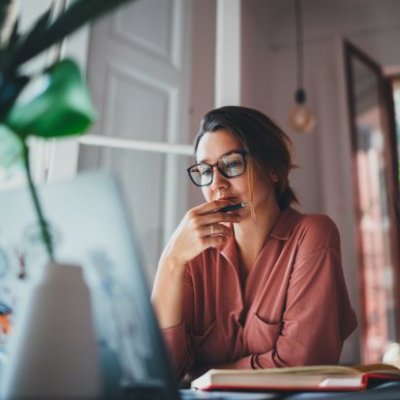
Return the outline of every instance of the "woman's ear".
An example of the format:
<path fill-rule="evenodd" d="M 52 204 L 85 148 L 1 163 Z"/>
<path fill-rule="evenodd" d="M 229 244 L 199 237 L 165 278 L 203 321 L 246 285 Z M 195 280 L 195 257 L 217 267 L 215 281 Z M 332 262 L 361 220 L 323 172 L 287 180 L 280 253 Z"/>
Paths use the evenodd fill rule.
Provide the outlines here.
<path fill-rule="evenodd" d="M 272 175 L 271 173 L 271 179 L 273 183 L 277 183 L 279 180 L 277 175 L 273 173 Z"/>

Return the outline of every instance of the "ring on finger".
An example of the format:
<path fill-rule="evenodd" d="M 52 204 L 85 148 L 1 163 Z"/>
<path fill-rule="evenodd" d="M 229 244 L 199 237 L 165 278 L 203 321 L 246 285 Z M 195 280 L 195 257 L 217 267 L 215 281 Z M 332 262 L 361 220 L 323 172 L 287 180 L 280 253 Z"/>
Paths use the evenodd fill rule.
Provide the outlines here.
<path fill-rule="evenodd" d="M 214 233 L 214 225 L 211 225 L 211 235 L 215 234 Z"/>

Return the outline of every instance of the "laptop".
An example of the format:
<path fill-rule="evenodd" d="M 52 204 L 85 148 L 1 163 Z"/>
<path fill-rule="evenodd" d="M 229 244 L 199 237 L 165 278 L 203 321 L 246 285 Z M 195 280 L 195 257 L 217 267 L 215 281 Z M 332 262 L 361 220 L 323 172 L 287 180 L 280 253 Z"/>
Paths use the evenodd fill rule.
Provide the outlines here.
<path fill-rule="evenodd" d="M 108 399 L 163 399 L 168 400 L 185 399 L 227 399 L 258 400 L 279 398 L 277 394 L 219 392 L 209 393 L 191 390 L 179 390 L 171 370 L 166 349 L 150 301 L 150 295 L 137 242 L 129 223 L 130 219 L 116 178 L 107 172 L 84 172 L 71 180 L 39 186 L 39 195 L 52 236 L 57 261 L 79 264 L 83 269 L 86 282 L 90 288 L 103 382 L 103 398 Z M 24 295 L 26 287 L 38 277 L 46 259 L 36 218 L 28 189 L 22 189 L 0 192 L 0 302 L 18 314 L 18 303 Z M 3 356 L 7 357 L 7 346 L 0 344 Z"/>
<path fill-rule="evenodd" d="M 207 399 L 222 400 L 259 400 L 287 398 L 292 400 L 331 399 L 345 400 L 380 399 L 400 399 L 400 386 L 381 387 L 364 393 L 299 393 L 295 394 L 228 392 L 209 392 L 179 389 L 171 370 L 167 352 L 150 301 L 150 295 L 135 235 L 129 224 L 130 219 L 116 178 L 107 172 L 85 172 L 71 180 L 40 186 L 39 191 L 46 218 L 50 226 L 54 243 L 56 259 L 77 264 L 83 267 L 86 282 L 90 288 L 102 375 L 103 399 L 178 400 Z M 37 279 L 46 260 L 29 192 L 24 188 L 18 190 L 0 191 L 0 305 L 5 309 L 10 308 L 18 314 L 18 305 L 28 285 Z M 7 339 L 0 336 L 0 375 L 1 371 L 1 360 L 7 357 Z"/>

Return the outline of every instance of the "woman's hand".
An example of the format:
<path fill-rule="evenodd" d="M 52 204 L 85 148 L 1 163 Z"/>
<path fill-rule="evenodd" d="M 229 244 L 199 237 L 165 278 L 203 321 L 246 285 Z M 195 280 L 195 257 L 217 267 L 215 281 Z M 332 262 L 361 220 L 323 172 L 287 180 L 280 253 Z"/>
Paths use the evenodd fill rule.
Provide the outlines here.
<path fill-rule="evenodd" d="M 181 266 L 185 265 L 208 247 L 223 248 L 232 232 L 231 228 L 223 223 L 234 223 L 240 221 L 240 216 L 233 212 L 218 212 L 219 209 L 232 203 L 228 200 L 217 200 L 205 203 L 193 208 L 187 212 L 179 225 L 173 234 L 164 251 L 162 257 L 164 260 L 169 259 L 170 265 Z"/>
<path fill-rule="evenodd" d="M 239 222 L 240 216 L 232 212 L 218 212 L 219 209 L 232 203 L 226 200 L 216 200 L 196 207 L 188 211 L 173 234 L 162 254 L 153 286 L 152 299 L 158 318 L 160 328 L 166 328 L 176 326 L 182 322 L 182 309 L 184 286 L 184 273 L 186 265 L 201 252 L 210 247 L 222 248 L 232 233 L 231 228 L 225 224 Z"/>

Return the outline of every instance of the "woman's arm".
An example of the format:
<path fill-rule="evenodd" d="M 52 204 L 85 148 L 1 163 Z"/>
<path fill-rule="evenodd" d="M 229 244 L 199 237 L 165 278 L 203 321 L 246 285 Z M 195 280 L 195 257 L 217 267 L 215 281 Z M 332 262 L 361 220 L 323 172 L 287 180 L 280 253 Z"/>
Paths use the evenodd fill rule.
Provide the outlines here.
<path fill-rule="evenodd" d="M 161 331 L 168 349 L 169 350 L 170 360 L 173 372 L 178 381 L 181 381 L 189 370 L 193 367 L 194 357 L 193 358 L 192 340 L 189 332 L 192 324 L 194 295 L 192 276 L 190 272 L 191 268 L 190 267 L 191 263 L 190 262 L 185 271 L 184 282 L 184 286 L 181 305 L 183 317 L 183 321 L 177 325 L 167 328 L 163 328 Z"/>
<path fill-rule="evenodd" d="M 189 262 L 209 247 L 222 248 L 226 243 L 228 236 L 232 234 L 232 230 L 220 222 L 239 222 L 238 214 L 216 212 L 220 208 L 227 205 L 227 201 L 220 200 L 204 204 L 188 211 L 168 243 L 161 256 L 152 292 L 152 300 L 163 335 L 170 353 L 171 362 L 176 376 L 181 380 L 192 364 L 192 357 L 191 340 L 187 333 L 190 328 L 184 319 L 185 311 L 191 302 L 193 296 L 186 272 L 186 268 Z"/>
<path fill-rule="evenodd" d="M 218 209 L 230 203 L 225 200 L 218 200 L 203 204 L 188 211 L 169 241 L 161 256 L 152 290 L 152 300 L 158 319 L 161 328 L 167 328 L 175 326 L 181 323 L 183 318 L 182 308 L 185 266 L 194 258 L 209 247 L 222 248 L 226 243 L 228 237 L 233 232 L 221 222 L 238 222 L 240 217 L 234 213 L 225 213 L 217 212 Z"/>

